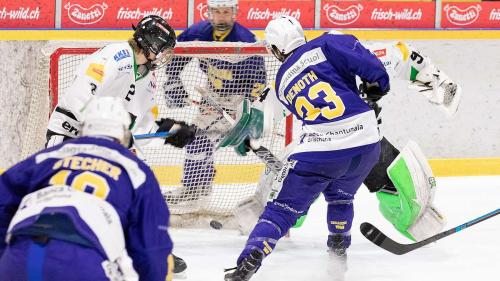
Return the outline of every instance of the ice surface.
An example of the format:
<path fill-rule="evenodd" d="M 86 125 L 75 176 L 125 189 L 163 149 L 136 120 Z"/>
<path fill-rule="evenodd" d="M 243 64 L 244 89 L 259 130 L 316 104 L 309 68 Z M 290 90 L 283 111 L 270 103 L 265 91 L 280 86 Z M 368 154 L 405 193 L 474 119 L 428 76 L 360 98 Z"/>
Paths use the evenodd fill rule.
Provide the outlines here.
<path fill-rule="evenodd" d="M 495 217 L 422 248 L 401 256 L 396 256 L 374 245 L 363 237 L 359 231 L 359 224 L 364 221 L 371 222 L 396 241 L 407 243 L 411 242 L 394 230 L 379 213 L 375 196 L 371 194 L 362 186 L 355 199 L 355 218 L 352 230 L 353 243 L 348 252 L 348 270 L 345 275 L 345 281 L 372 281 L 393 280 L 397 281 L 428 280 L 479 281 L 500 280 L 500 216 Z M 291 238 L 283 238 L 252 279 L 264 281 L 297 280 L 335 280 L 336 272 L 332 272 L 332 263 L 326 250 L 326 238 L 328 233 L 326 225 L 326 205 L 323 200 L 318 200 L 312 207 L 306 221 L 300 229 L 293 229 Z M 171 234 L 174 240 L 174 253 L 185 259 L 188 265 L 187 280 L 202 280 L 206 281 L 223 280 L 223 269 L 235 266 L 236 260 L 245 243 L 246 238 L 231 230 L 195 229 L 172 229 Z M 451 177 L 437 179 L 436 205 L 448 219 L 447 229 L 454 227 L 500 207 L 500 177 Z"/>

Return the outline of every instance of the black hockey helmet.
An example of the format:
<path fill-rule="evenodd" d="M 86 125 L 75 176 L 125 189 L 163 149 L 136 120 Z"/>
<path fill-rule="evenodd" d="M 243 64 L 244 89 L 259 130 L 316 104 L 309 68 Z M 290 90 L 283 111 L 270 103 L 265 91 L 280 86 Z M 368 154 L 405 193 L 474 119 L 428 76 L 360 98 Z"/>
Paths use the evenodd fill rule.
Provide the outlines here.
<path fill-rule="evenodd" d="M 173 55 L 173 49 L 176 43 L 176 37 L 175 32 L 161 16 L 150 15 L 145 17 L 139 22 L 137 26 L 132 25 L 134 32 L 133 38 L 141 49 L 142 49 L 148 61 L 148 69 L 157 69 L 167 64 L 171 59 Z M 151 53 L 155 54 L 156 58 L 155 60 L 150 60 L 149 57 Z"/>

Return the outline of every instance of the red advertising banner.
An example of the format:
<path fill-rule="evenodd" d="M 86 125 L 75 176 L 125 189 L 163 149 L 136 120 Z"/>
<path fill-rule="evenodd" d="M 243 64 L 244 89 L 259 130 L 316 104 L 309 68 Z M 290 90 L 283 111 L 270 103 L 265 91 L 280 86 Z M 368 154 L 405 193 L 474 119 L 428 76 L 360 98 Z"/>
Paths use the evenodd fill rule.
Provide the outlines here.
<path fill-rule="evenodd" d="M 281 0 L 239 0 L 237 21 L 244 26 L 250 28 L 265 28 L 269 21 L 280 16 L 286 15 L 295 17 L 300 21 L 304 28 L 314 28 L 314 0 L 289 0 L 285 1 Z M 208 18 L 208 9 L 206 0 L 195 0 L 194 23 Z"/>
<path fill-rule="evenodd" d="M 435 2 L 390 2 L 368 1 L 343 1 L 323 0 L 321 4 L 320 23 L 321 28 L 434 28 L 435 24 Z"/>
<path fill-rule="evenodd" d="M 62 11 L 61 28 L 131 28 L 131 24 L 135 24 L 142 18 L 148 15 L 154 14 L 162 17 L 174 28 L 183 28 L 187 27 L 188 0 L 144 0 L 140 1 L 118 0 L 62 0 Z"/>
<path fill-rule="evenodd" d="M 441 22 L 441 27 L 446 28 L 500 28 L 500 2 L 492 2 L 458 3 L 452 3 L 448 2 L 443 4 Z"/>
<path fill-rule="evenodd" d="M 13 1 L 0 1 L 0 28 L 55 28 L 55 6 L 56 2 L 53 0 L 17 0 Z"/>

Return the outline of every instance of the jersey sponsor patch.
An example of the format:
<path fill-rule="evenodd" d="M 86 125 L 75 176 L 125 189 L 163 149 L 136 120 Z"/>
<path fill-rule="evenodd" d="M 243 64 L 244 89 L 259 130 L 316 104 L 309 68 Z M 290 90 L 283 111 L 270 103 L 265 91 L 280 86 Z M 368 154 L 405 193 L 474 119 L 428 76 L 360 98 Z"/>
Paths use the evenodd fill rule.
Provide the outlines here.
<path fill-rule="evenodd" d="M 92 78 L 98 82 L 101 83 L 104 76 L 104 65 L 102 64 L 91 63 L 88 67 L 86 71 L 86 75 Z"/>
<path fill-rule="evenodd" d="M 131 64 L 126 64 L 128 65 L 120 66 L 118 69 L 118 71 L 123 72 L 130 72 L 130 71 L 133 67 L 133 65 Z"/>
<path fill-rule="evenodd" d="M 279 94 L 283 96 L 284 90 L 293 79 L 301 73 L 308 67 L 319 64 L 327 60 L 325 55 L 320 47 L 316 48 L 308 51 L 302 54 L 300 58 L 292 65 L 288 69 L 282 76 L 283 77 L 280 83 Z"/>
<path fill-rule="evenodd" d="M 383 49 L 373 50 L 373 54 L 377 57 L 379 58 L 382 57 L 386 56 L 387 52 L 385 48 Z"/>
<path fill-rule="evenodd" d="M 125 58 L 130 57 L 130 52 L 128 50 L 124 49 L 122 50 L 121 50 L 114 55 L 114 60 L 118 62 L 119 61 Z"/>

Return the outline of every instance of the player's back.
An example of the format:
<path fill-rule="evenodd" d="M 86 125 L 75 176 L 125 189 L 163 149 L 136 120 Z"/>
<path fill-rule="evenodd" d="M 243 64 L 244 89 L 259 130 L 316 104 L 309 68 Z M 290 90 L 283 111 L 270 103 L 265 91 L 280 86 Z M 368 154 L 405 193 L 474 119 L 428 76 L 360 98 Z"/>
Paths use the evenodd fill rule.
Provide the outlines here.
<path fill-rule="evenodd" d="M 358 96 L 355 74 L 369 81 L 378 81 L 383 89 L 388 88 L 388 77 L 383 66 L 378 59 L 361 45 L 354 36 L 326 34 L 299 47 L 284 62 L 277 73 L 276 88 L 278 97 L 283 104 L 303 122 L 301 140 L 295 151 L 293 158 L 301 158 L 300 153 L 306 158 L 319 160 L 328 158 L 332 156 L 340 156 L 352 155 L 377 142 L 379 137 L 375 117 L 370 107 Z M 324 152 L 330 150 L 330 154 Z"/>
<path fill-rule="evenodd" d="M 70 140 L 59 145 L 39 152 L 20 164 L 19 170 L 28 169 L 32 172 L 28 181 L 23 184 L 26 188 L 22 193 L 27 194 L 51 185 L 67 185 L 79 190 L 89 193 L 110 203 L 116 210 L 124 227 L 128 226 L 129 215 L 134 212 L 135 200 L 145 194 L 150 193 L 148 189 L 158 188 L 158 184 L 152 184 L 154 177 L 150 169 L 128 150 L 120 144 L 107 138 L 83 137 Z"/>
<path fill-rule="evenodd" d="M 6 249 L 9 259 L 0 264 L 0 272 L 9 276 L 18 276 L 11 280 L 25 280 L 26 271 L 15 272 L 10 269 L 10 264 L 30 262 L 29 258 L 12 255 L 13 251 L 24 252 L 28 250 L 32 242 L 42 237 L 48 260 L 40 274 L 52 280 L 69 280 L 67 274 L 63 270 L 75 265 L 75 274 L 86 280 L 101 280 L 104 273 L 99 269 L 106 259 L 114 260 L 118 255 L 125 262 L 119 265 L 128 269 L 129 255 L 134 262 L 134 267 L 138 274 L 146 280 L 158 280 L 159 275 L 165 277 L 167 270 L 167 258 L 172 249 L 172 242 L 168 234 L 169 212 L 152 171 L 122 145 L 107 137 L 81 137 L 44 150 L 17 164 L 0 176 L 0 239 L 4 240 L 7 229 L 4 224 L 10 222 L 9 233 L 14 238 Z M 16 216 L 8 210 L 17 208 Z M 0 255 L 6 246 L 0 245 Z M 74 189 L 93 195 L 86 195 Z M 36 199 L 31 201 L 29 195 Z"/>

